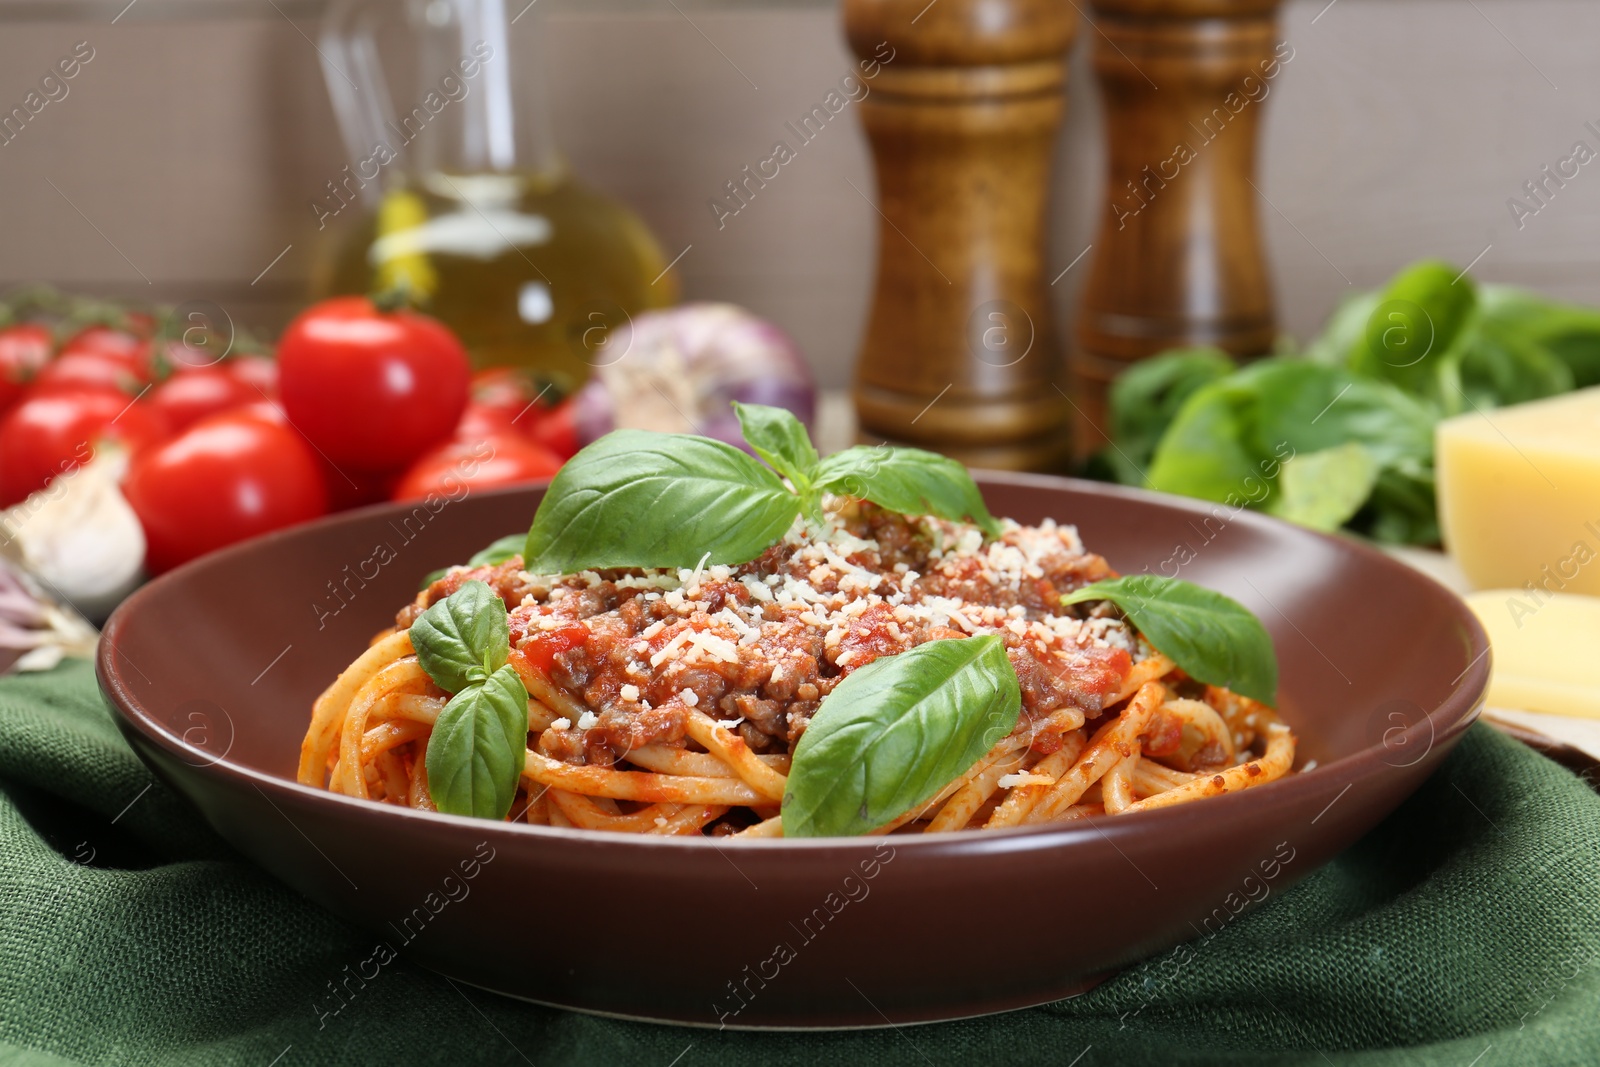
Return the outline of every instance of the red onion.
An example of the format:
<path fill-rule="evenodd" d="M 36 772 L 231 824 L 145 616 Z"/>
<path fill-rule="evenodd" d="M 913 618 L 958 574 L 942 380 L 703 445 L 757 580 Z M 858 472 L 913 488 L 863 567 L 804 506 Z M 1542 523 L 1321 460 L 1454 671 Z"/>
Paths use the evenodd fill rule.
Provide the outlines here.
<path fill-rule="evenodd" d="M 787 408 L 810 428 L 815 414 L 815 389 L 809 368 L 795 343 L 775 326 L 734 305 L 723 303 L 691 303 L 676 308 L 640 314 L 618 332 L 597 356 L 593 378 L 576 396 L 575 418 L 581 443 L 587 444 L 616 428 L 630 428 L 701 434 L 745 448 L 731 405 L 732 400 Z"/>

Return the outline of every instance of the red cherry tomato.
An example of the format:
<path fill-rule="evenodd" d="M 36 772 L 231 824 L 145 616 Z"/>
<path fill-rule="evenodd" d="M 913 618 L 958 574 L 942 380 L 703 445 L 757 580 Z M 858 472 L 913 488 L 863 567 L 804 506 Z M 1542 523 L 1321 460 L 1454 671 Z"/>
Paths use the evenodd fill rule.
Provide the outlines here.
<path fill-rule="evenodd" d="M 554 404 L 553 390 L 548 381 L 541 380 L 535 373 L 524 368 L 496 367 L 477 372 L 472 379 L 471 394 L 473 403 L 484 409 L 499 411 L 517 432 L 529 435 L 533 427 Z"/>
<path fill-rule="evenodd" d="M 278 367 L 276 361 L 270 358 L 261 356 L 240 356 L 225 361 L 219 365 L 229 375 L 256 392 L 258 399 L 276 397 L 278 388 Z"/>
<path fill-rule="evenodd" d="M 214 349 L 196 342 L 191 343 L 181 339 L 165 339 L 158 343 L 155 350 L 168 371 L 173 374 L 180 374 L 195 370 L 220 367 L 223 362 Z"/>
<path fill-rule="evenodd" d="M 148 401 L 152 407 L 162 412 L 173 432 L 181 432 L 203 418 L 259 401 L 261 396 L 256 390 L 218 368 L 198 368 L 177 373 L 150 391 Z"/>
<path fill-rule="evenodd" d="M 274 400 L 259 400 L 227 412 L 230 417 L 259 420 L 292 431 L 317 457 L 317 462 L 328 497 L 328 511 L 336 512 L 389 500 L 391 491 L 398 475 L 394 473 L 373 474 L 335 468 L 316 451 L 315 447 L 290 423 L 280 403 Z"/>
<path fill-rule="evenodd" d="M 0 423 L 0 506 L 12 506 L 46 485 L 57 475 L 72 470 L 92 457 L 95 445 L 102 440 L 116 440 L 136 455 L 167 436 L 162 415 L 114 390 L 101 389 L 76 392 L 46 393 L 28 397 L 10 411 Z"/>
<path fill-rule="evenodd" d="M 547 680 L 556 655 L 583 645 L 590 637 L 589 628 L 580 622 L 551 631 L 542 632 L 530 638 L 519 648 L 512 649 L 509 658 L 517 672 L 527 679 L 534 673 Z"/>
<path fill-rule="evenodd" d="M 279 427 L 289 427 L 290 423 L 280 404 L 273 400 L 256 399 L 252 402 L 230 410 L 228 414 L 235 417 L 255 418 Z"/>
<path fill-rule="evenodd" d="M 48 327 L 35 323 L 24 323 L 0 331 L 0 412 L 8 409 L 21 398 L 25 387 L 49 361 L 53 347 L 53 337 Z"/>
<path fill-rule="evenodd" d="M 43 367 L 35 377 L 32 391 L 36 393 L 51 392 L 72 392 L 87 389 L 102 389 L 118 391 L 131 398 L 139 393 L 145 384 L 142 378 L 131 370 L 126 361 L 118 357 L 90 352 L 65 353 Z"/>
<path fill-rule="evenodd" d="M 580 445 L 575 420 L 575 407 L 572 399 L 568 399 L 545 413 L 532 429 L 530 436 L 537 443 L 564 460 L 573 456 L 580 450 Z"/>
<path fill-rule="evenodd" d="M 398 475 L 394 473 L 373 474 L 336 468 L 317 452 L 314 446 L 292 425 L 278 400 L 259 400 L 228 411 L 228 417 L 259 420 L 292 431 L 317 457 L 317 462 L 328 497 L 328 511 L 335 512 L 388 500 Z"/>
<path fill-rule="evenodd" d="M 138 457 L 131 467 L 123 488 L 145 531 L 148 543 L 146 565 L 154 574 L 240 540 L 320 516 L 327 511 L 326 493 L 314 453 L 296 433 L 262 418 L 229 414 L 204 419 L 181 435 Z"/>
<path fill-rule="evenodd" d="M 374 472 L 400 470 L 452 434 L 466 404 L 470 374 L 466 352 L 451 332 L 436 320 L 405 310 L 382 312 L 366 297 L 339 297 L 313 306 L 292 322 L 281 339 L 278 351 L 280 395 L 291 421 L 336 465 L 345 469 Z"/>
<path fill-rule="evenodd" d="M 511 417 L 503 408 L 482 404 L 475 400 L 467 405 L 455 430 L 454 440 L 472 442 L 496 435 L 517 433 Z"/>
<path fill-rule="evenodd" d="M 91 326 L 81 331 L 68 340 L 59 353 L 61 357 L 79 354 L 92 354 L 112 358 L 120 361 L 142 381 L 149 380 L 151 342 L 126 331 L 106 326 Z"/>
<path fill-rule="evenodd" d="M 508 486 L 552 477 L 560 469 L 561 460 L 538 446 L 514 434 L 502 433 L 474 441 L 452 441 L 438 447 L 422 456 L 404 475 L 394 490 L 393 499 L 399 501 L 422 499 L 432 494 L 456 500 L 470 489 Z"/>
<path fill-rule="evenodd" d="M 154 335 L 158 324 L 154 315 L 144 311 L 130 311 L 125 313 L 124 319 L 129 332 L 141 338 L 149 338 Z"/>

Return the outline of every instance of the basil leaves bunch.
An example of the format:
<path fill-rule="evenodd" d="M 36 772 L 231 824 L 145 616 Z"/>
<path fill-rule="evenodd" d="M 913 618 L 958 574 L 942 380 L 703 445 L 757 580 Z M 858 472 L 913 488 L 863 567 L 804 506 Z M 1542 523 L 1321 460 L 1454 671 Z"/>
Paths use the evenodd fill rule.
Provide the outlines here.
<path fill-rule="evenodd" d="M 439 714 L 427 746 L 425 761 L 431 797 L 440 812 L 503 820 L 510 808 L 525 760 L 529 699 L 520 677 L 509 663 L 509 628 L 503 603 L 485 582 L 475 580 L 464 583 L 459 590 L 425 610 L 408 631 L 420 665 L 440 687 L 454 694 Z"/>
<path fill-rule="evenodd" d="M 788 410 L 734 403 L 745 439 L 766 464 L 726 443 L 699 436 L 628 430 L 613 431 L 582 450 L 562 468 L 545 494 L 526 540 L 523 556 L 527 571 L 548 574 L 574 573 L 585 569 L 694 567 L 701 563 L 739 564 L 753 559 L 781 538 L 799 515 L 819 522 L 823 493 L 852 495 L 906 515 L 928 514 L 953 521 L 971 521 L 993 537 L 1000 532 L 968 472 L 955 460 L 918 449 L 856 446 L 825 458 L 819 457 L 804 427 Z"/>
<path fill-rule="evenodd" d="M 1476 283 L 1466 273 L 1447 263 L 1425 259 L 1402 270 L 1382 289 L 1354 295 L 1335 310 L 1321 334 L 1299 354 L 1283 349 L 1274 358 L 1241 367 L 1216 349 L 1174 350 L 1138 364 L 1113 385 L 1109 398 L 1114 445 L 1091 459 L 1087 472 L 1121 482 L 1267 512 L 1319 529 L 1347 528 L 1385 542 L 1438 544 L 1432 431 L 1439 420 L 1465 411 L 1493 409 L 1600 384 L 1600 308 L 1562 304 L 1513 287 Z"/>
<path fill-rule="evenodd" d="M 1108 600 L 1120 608 L 1148 642 L 1196 681 L 1227 688 L 1273 707 L 1276 703 L 1277 665 L 1271 638 L 1258 618 L 1241 604 L 1219 593 L 1182 580 L 1147 574 L 1138 574 L 1092 583 L 1062 597 L 1062 605 Z"/>

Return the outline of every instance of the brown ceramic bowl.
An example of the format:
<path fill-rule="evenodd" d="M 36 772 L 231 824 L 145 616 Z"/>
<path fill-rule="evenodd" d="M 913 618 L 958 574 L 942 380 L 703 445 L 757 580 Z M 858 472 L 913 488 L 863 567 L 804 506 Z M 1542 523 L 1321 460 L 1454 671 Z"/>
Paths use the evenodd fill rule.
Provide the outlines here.
<path fill-rule="evenodd" d="M 1375 551 L 1251 513 L 1102 485 L 1035 476 L 987 475 L 980 479 L 992 510 L 1031 524 L 1048 517 L 1077 524 L 1086 543 L 1123 572 L 1164 571 L 1222 590 L 1257 611 L 1273 635 L 1281 662 L 1283 714 L 1301 737 L 1300 761 L 1315 768 L 1254 790 L 1146 813 L 1038 829 L 865 839 L 739 842 L 637 837 L 489 822 L 397 809 L 300 786 L 292 779 L 312 700 L 415 593 L 419 577 L 529 523 L 539 489 L 478 493 L 433 513 L 398 504 L 354 512 L 233 547 L 155 580 L 124 603 L 107 625 L 98 660 L 100 682 L 135 750 L 242 852 L 291 886 L 418 963 L 489 990 L 574 1009 L 704 1026 L 849 1027 L 948 1019 L 1033 1005 L 1075 993 L 1103 974 L 1226 923 L 1251 900 L 1282 891 L 1355 841 L 1419 785 L 1477 715 L 1489 674 L 1486 637 L 1468 609 L 1442 587 Z"/>

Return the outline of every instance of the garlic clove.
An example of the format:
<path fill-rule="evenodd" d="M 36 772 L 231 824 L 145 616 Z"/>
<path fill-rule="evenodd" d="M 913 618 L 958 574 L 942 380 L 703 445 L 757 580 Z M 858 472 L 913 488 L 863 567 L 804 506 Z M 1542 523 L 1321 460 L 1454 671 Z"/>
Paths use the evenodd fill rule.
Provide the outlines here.
<path fill-rule="evenodd" d="M 91 618 L 102 618 L 142 581 L 146 541 L 139 520 L 123 495 L 119 484 L 127 466 L 127 453 L 112 447 L 102 447 L 88 464 L 60 476 L 21 503 L 0 514 L 0 530 L 11 539 L 1 548 L 57 596 Z"/>

